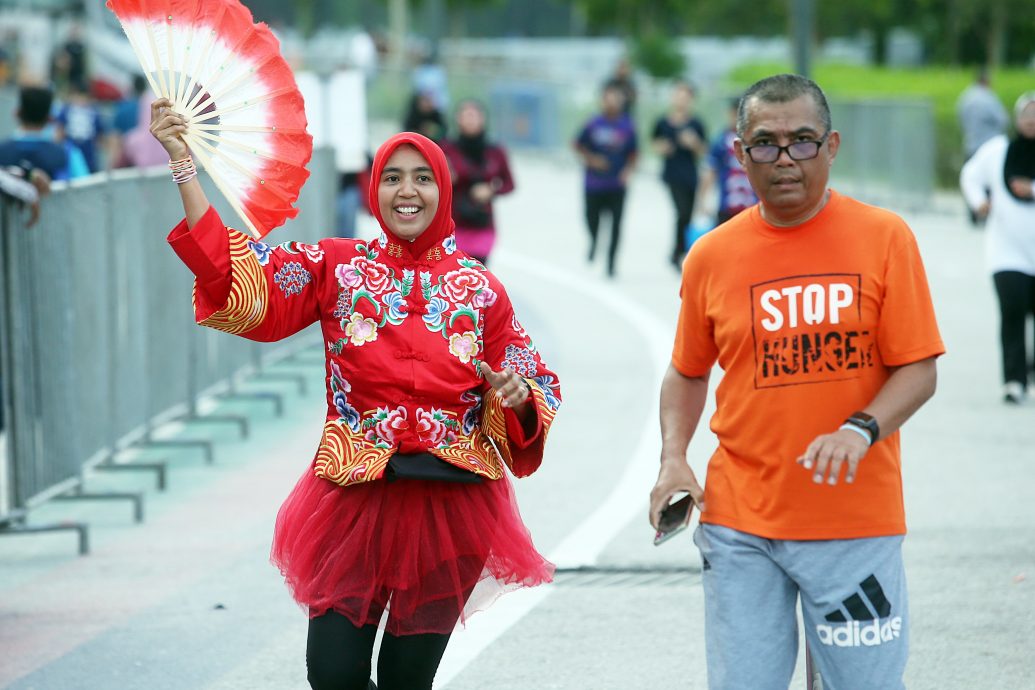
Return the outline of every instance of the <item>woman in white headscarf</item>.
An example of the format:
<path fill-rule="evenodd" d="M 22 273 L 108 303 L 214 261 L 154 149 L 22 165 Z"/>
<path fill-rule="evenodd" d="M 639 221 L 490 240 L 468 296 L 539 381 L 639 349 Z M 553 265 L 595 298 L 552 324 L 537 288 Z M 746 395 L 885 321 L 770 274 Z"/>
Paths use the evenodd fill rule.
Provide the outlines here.
<path fill-rule="evenodd" d="M 962 169 L 960 179 L 961 188 L 968 205 L 980 216 L 987 216 L 986 235 L 986 261 L 994 280 L 1000 308 L 1001 322 L 1001 340 L 1005 403 L 1018 404 L 1026 399 L 1029 378 L 1033 365 L 1027 353 L 1026 332 L 1028 319 L 1035 319 L 1035 91 L 1028 91 L 1017 100 L 1014 110 L 1016 132 L 1012 138 L 1002 135 L 989 140 L 979 148 Z"/>

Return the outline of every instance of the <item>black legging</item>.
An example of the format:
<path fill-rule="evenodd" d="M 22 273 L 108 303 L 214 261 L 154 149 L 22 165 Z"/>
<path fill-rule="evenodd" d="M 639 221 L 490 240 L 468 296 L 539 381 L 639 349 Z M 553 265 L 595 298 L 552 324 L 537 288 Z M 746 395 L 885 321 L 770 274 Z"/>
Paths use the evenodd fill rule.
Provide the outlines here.
<path fill-rule="evenodd" d="M 587 224 L 590 236 L 590 244 L 589 259 L 593 259 L 596 250 L 601 214 L 605 210 L 609 212 L 611 219 L 611 241 L 608 256 L 608 274 L 614 276 L 616 259 L 620 236 L 622 215 L 624 206 L 625 189 L 609 191 L 586 191 L 585 196 L 585 205 Z"/>
<path fill-rule="evenodd" d="M 310 620 L 306 656 L 309 683 L 313 690 L 367 690 L 373 686 L 370 681 L 372 652 L 378 627 L 373 624 L 358 628 L 346 617 L 330 610 L 325 614 Z M 449 640 L 450 634 L 427 634 L 396 636 L 386 633 L 383 638 L 378 658 L 378 690 L 431 690 L 434 677 Z"/>
<path fill-rule="evenodd" d="M 999 301 L 1001 320 L 1000 333 L 1004 382 L 1017 382 L 1027 389 L 1028 375 L 1031 368 L 1028 362 L 1025 333 L 1027 318 L 1035 318 L 1035 277 L 1018 271 L 1002 271 L 994 274 L 993 278 Z"/>
<path fill-rule="evenodd" d="M 687 250 L 686 237 L 688 227 L 692 219 L 695 202 L 696 190 L 696 183 L 692 185 L 681 185 L 669 184 L 668 187 L 676 212 L 675 238 L 671 260 L 676 263 L 681 262 Z"/>

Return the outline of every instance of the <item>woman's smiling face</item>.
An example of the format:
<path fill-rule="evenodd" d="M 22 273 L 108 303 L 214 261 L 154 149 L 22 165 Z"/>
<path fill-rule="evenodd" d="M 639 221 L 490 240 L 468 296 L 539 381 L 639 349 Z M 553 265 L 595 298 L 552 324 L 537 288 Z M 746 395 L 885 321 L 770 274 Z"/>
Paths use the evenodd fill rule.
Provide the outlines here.
<path fill-rule="evenodd" d="M 378 181 L 378 203 L 381 216 L 388 229 L 400 239 L 412 241 L 421 235 L 430 225 L 438 209 L 439 203 L 439 188 L 430 164 L 416 148 L 406 143 L 396 148 L 388 159 Z"/>

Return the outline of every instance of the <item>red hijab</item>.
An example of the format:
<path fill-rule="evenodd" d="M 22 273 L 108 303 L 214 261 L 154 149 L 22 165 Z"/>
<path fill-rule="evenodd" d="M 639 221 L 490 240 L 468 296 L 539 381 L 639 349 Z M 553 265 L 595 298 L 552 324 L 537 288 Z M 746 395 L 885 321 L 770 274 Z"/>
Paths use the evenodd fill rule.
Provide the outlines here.
<path fill-rule="evenodd" d="M 452 187 L 451 176 L 446 158 L 439 146 L 431 140 L 419 134 L 411 132 L 403 132 L 392 137 L 382 144 L 375 154 L 368 193 L 368 203 L 372 213 L 390 239 L 406 248 L 412 257 L 417 258 L 421 256 L 430 248 L 440 243 L 453 232 L 454 224 L 451 217 L 452 201 Z M 398 147 L 407 144 L 411 145 L 417 149 L 431 167 L 439 192 L 439 202 L 435 215 L 427 228 L 411 242 L 398 237 L 388 228 L 381 214 L 379 204 L 378 191 L 381 175 L 389 158 Z"/>

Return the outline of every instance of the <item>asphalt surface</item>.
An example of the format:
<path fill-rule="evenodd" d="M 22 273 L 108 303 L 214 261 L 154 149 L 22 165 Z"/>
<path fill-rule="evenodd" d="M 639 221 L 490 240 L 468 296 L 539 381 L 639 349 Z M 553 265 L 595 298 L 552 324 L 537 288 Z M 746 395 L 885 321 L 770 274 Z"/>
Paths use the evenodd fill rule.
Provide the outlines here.
<path fill-rule="evenodd" d="M 646 520 L 646 498 L 657 471 L 657 385 L 671 344 L 679 278 L 667 261 L 672 223 L 669 200 L 660 182 L 643 174 L 630 192 L 618 278 L 607 280 L 601 263 L 587 265 L 578 171 L 570 164 L 520 156 L 515 162 L 518 191 L 498 203 L 501 240 L 492 268 L 507 285 L 520 317 L 563 382 L 565 397 L 541 471 L 516 483 L 521 509 L 538 546 L 562 567 L 554 586 L 507 596 L 454 635 L 435 687 L 453 690 L 611 689 L 660 690 L 706 688 L 699 559 L 687 533 L 657 548 Z M 252 420 L 252 434 L 243 441 L 232 427 L 202 424 L 167 430 L 172 437 L 212 437 L 217 448 L 215 465 L 206 465 L 197 452 L 142 451 L 169 464 L 169 489 L 159 493 L 148 474 L 101 474 L 87 482 L 91 489 L 145 492 L 146 522 L 134 525 L 128 503 L 52 502 L 33 512 L 34 524 L 81 519 L 91 524 L 92 554 L 79 558 L 70 533 L 0 537 L 0 686 L 14 690 L 185 689 L 292 690 L 306 688 L 304 657 L 306 621 L 267 559 L 275 511 L 313 455 L 322 419 L 321 371 L 316 350 L 279 368 L 302 373 L 310 385 L 305 397 L 285 381 L 258 380 L 249 388 L 282 391 L 288 406 L 280 419 L 264 401 L 221 401 L 214 407 L 244 413 Z M 945 198 L 935 211 L 904 214 L 919 237 L 948 353 L 940 362 L 938 394 L 908 423 L 903 434 L 908 535 L 905 548 L 912 626 L 907 686 L 919 690 L 1023 689 L 1033 687 L 1035 660 L 1035 405 L 1008 407 L 1000 402 L 996 304 L 981 259 L 983 235 L 967 226 L 961 204 Z M 701 474 L 715 440 L 703 432 L 691 443 L 691 461 Z M 800 663 L 792 688 L 806 687 Z"/>

